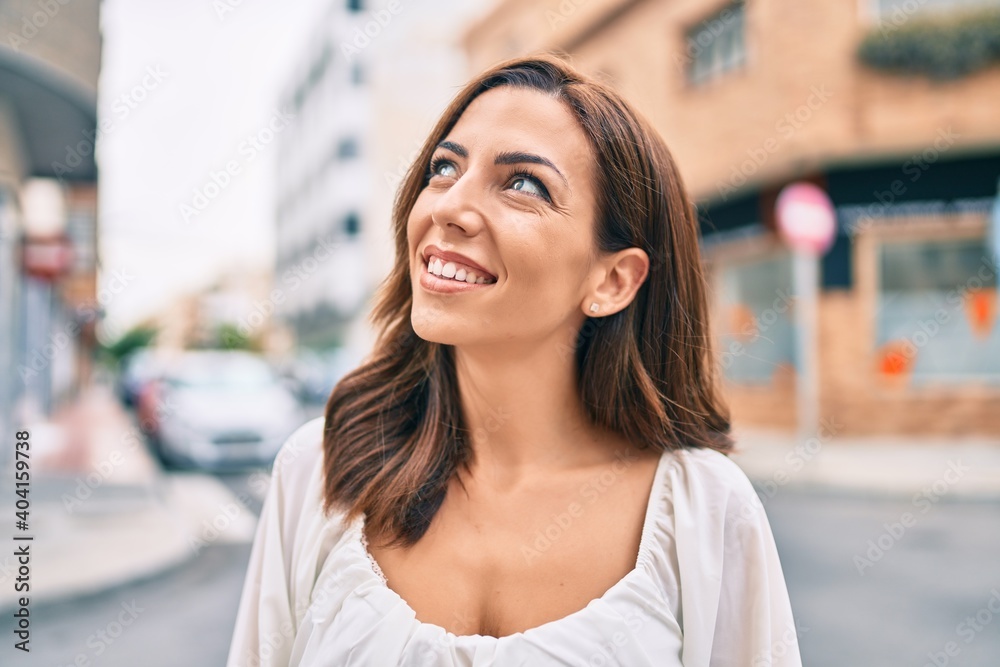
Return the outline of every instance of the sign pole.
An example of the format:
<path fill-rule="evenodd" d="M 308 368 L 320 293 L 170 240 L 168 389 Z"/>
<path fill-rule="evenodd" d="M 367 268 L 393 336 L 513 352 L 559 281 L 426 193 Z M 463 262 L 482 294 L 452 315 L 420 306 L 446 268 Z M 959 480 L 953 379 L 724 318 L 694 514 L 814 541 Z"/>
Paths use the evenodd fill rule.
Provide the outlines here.
<path fill-rule="evenodd" d="M 798 442 L 804 442 L 817 435 L 819 418 L 819 381 L 817 332 L 818 298 L 818 256 L 803 249 L 794 249 L 793 254 L 793 287 L 796 298 L 795 320 L 798 333 L 796 340 L 798 368 L 797 394 L 798 434 Z"/>
<path fill-rule="evenodd" d="M 793 291 L 795 295 L 796 355 L 797 368 L 796 399 L 798 441 L 803 442 L 818 435 L 820 414 L 820 391 L 818 337 L 819 259 L 832 245 L 836 231 L 836 219 L 832 203 L 824 191 L 812 183 L 802 182 L 788 185 L 779 194 L 776 205 L 776 217 L 779 232 L 791 249 L 793 257 Z"/>

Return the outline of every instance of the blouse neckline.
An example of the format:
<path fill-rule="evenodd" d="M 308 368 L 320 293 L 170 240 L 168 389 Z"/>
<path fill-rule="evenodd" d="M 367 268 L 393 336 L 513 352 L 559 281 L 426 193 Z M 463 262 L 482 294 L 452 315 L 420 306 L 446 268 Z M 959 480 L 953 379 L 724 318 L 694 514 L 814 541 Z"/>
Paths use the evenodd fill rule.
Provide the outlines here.
<path fill-rule="evenodd" d="M 452 640 L 483 640 L 504 641 L 514 637 L 533 635 L 557 624 L 563 624 L 586 613 L 593 604 L 609 600 L 620 589 L 644 571 L 644 567 L 650 557 L 651 542 L 655 539 L 652 534 L 658 502 L 661 498 L 660 491 L 668 457 L 672 454 L 671 450 L 664 450 L 661 454 L 656 467 L 646 507 L 635 566 L 599 597 L 591 600 L 583 607 L 564 616 L 528 629 L 500 637 L 479 634 L 457 635 L 436 624 L 422 621 L 416 618 L 416 613 L 409 603 L 390 587 L 376 560 L 369 551 L 366 537 L 364 533 L 365 517 L 362 513 L 353 522 L 350 527 L 352 541 L 361 551 L 369 566 L 364 572 L 377 581 L 377 587 L 388 594 L 411 614 L 415 625 L 442 633 Z"/>

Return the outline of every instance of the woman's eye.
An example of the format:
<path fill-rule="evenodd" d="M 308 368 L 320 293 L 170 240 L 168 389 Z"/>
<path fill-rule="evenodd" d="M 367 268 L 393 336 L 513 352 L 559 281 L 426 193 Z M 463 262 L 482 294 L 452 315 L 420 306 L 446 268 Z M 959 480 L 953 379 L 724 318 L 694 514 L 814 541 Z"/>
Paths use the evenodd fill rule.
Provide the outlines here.
<path fill-rule="evenodd" d="M 455 165 L 448 161 L 440 161 L 433 164 L 431 168 L 431 176 L 439 176 L 452 177 L 456 175 L 457 171 Z"/>
<path fill-rule="evenodd" d="M 511 189 L 527 193 L 548 200 L 549 196 L 547 190 L 535 178 L 527 176 L 515 176 L 511 182 Z"/>

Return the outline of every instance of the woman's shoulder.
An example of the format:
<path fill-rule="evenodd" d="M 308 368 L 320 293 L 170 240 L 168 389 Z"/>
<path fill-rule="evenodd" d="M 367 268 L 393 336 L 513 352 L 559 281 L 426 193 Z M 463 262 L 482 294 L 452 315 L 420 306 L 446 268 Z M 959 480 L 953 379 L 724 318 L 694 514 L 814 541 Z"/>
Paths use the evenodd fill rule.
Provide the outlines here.
<path fill-rule="evenodd" d="M 724 453 L 711 449 L 686 447 L 663 452 L 664 463 L 653 520 L 653 534 L 649 545 L 648 568 L 663 599 L 679 612 L 682 603 L 687 617 L 693 613 L 692 608 L 717 599 L 726 563 L 743 563 L 747 567 L 756 566 L 749 561 L 759 555 L 758 545 L 771 539 L 762 504 L 745 472 Z"/>
<path fill-rule="evenodd" d="M 722 497 L 744 500 L 757 497 L 752 484 L 743 470 L 728 455 L 716 450 L 707 448 L 683 448 L 675 452 L 675 464 L 682 469 L 688 485 L 695 485 L 699 491 Z"/>
<path fill-rule="evenodd" d="M 705 555 L 712 554 L 720 560 L 713 564 L 707 561 L 698 566 L 709 572 L 722 569 L 722 554 L 739 552 L 753 544 L 773 544 L 773 537 L 763 503 L 746 473 L 728 455 L 715 450 L 703 448 L 685 448 L 673 452 L 666 479 L 661 486 L 663 501 L 659 524 L 666 527 L 671 548 L 681 551 L 693 549 Z"/>
<path fill-rule="evenodd" d="M 754 517 L 760 504 L 752 485 L 743 470 L 725 454 L 713 449 L 684 447 L 663 451 L 653 496 L 651 500 L 650 533 L 645 545 L 640 549 L 640 563 L 644 563 L 662 600 L 677 614 L 685 579 L 689 588 L 702 586 L 698 579 L 706 575 L 711 578 L 720 576 L 722 555 L 741 540 L 742 526 L 759 526 L 759 521 L 746 521 Z"/>
<path fill-rule="evenodd" d="M 685 662 L 735 664 L 736 657 L 759 656 L 770 664 L 799 666 L 798 654 L 790 649 L 785 632 L 794 626 L 776 545 L 762 502 L 745 472 L 727 455 L 715 450 L 689 448 L 674 452 L 670 489 L 670 543 L 672 560 L 664 559 L 673 568 L 683 614 Z M 774 652 L 780 644 L 784 654 Z"/>
<path fill-rule="evenodd" d="M 323 443 L 324 417 L 318 417 L 301 425 L 287 437 L 275 457 L 271 473 L 271 481 L 268 493 L 286 526 L 299 524 L 299 517 L 318 513 L 322 501 L 323 479 Z"/>
<path fill-rule="evenodd" d="M 322 467 L 323 437 L 325 418 L 321 416 L 310 420 L 301 425 L 287 437 L 276 455 L 271 474 L 276 477 L 280 475 L 282 479 L 287 480 L 291 483 L 304 483 L 317 469 Z"/>
<path fill-rule="evenodd" d="M 326 512 L 323 505 L 325 486 L 323 459 L 323 436 L 326 419 L 318 417 L 301 425 L 286 439 L 275 458 L 263 516 L 271 525 L 271 529 L 279 531 L 281 541 L 289 559 L 295 554 L 295 561 L 306 568 L 306 578 L 315 577 L 315 565 L 322 562 L 326 555 L 344 535 L 347 527 L 342 511 Z M 316 561 L 309 567 L 303 565 L 311 559 Z"/>
<path fill-rule="evenodd" d="M 760 499 L 745 472 L 726 454 L 708 448 L 681 448 L 663 453 L 664 467 L 658 486 L 658 496 L 654 519 L 655 547 L 664 553 L 664 562 L 671 561 L 666 556 L 676 548 L 675 542 L 695 537 L 703 542 L 712 535 L 720 539 L 716 546 L 720 547 L 747 531 L 758 532 L 762 529 L 766 530 L 766 519 Z M 688 527 L 695 532 L 687 534 Z"/>

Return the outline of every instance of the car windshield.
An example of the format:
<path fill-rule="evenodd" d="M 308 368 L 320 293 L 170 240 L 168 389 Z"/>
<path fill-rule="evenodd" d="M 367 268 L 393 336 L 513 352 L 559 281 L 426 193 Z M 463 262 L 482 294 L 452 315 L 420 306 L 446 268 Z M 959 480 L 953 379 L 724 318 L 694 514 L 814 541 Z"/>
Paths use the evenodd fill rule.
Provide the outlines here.
<path fill-rule="evenodd" d="M 200 359 L 193 363 L 186 364 L 176 372 L 171 374 L 169 382 L 176 387 L 206 390 L 229 391 L 239 391 L 258 390 L 274 384 L 275 378 L 269 367 L 264 362 L 251 359 L 242 358 L 240 359 Z"/>

